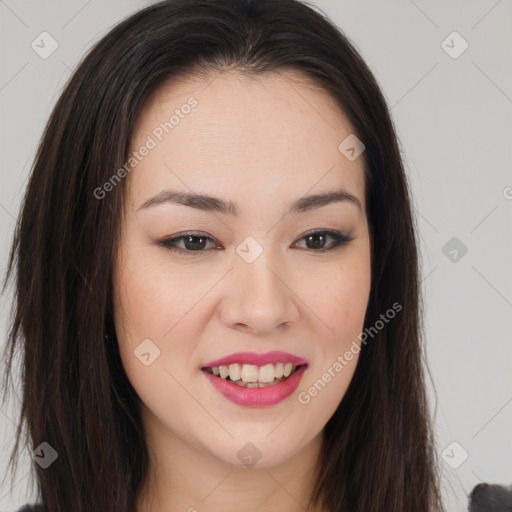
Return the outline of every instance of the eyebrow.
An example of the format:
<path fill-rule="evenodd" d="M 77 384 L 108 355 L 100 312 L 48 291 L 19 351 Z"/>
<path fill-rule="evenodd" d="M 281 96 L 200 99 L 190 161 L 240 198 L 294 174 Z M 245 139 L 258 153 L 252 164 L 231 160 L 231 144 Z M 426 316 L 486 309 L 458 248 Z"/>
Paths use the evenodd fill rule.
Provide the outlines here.
<path fill-rule="evenodd" d="M 170 190 L 164 190 L 155 196 L 145 201 L 136 211 L 169 203 L 187 206 L 204 211 L 221 213 L 236 216 L 240 215 L 237 207 L 233 202 L 224 200 L 208 195 L 174 191 Z M 287 214 L 297 214 L 317 209 L 336 202 L 348 202 L 354 204 L 363 212 L 362 205 L 357 197 L 344 189 L 340 188 L 322 193 L 301 197 L 292 204 Z"/>

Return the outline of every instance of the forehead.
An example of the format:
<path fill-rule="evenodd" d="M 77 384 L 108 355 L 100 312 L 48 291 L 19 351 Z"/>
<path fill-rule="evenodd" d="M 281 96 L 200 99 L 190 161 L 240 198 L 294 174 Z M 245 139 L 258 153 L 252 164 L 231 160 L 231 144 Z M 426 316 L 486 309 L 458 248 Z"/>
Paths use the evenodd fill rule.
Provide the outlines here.
<path fill-rule="evenodd" d="M 202 77 L 194 75 L 167 83 L 154 94 L 143 109 L 131 138 L 131 153 L 145 146 L 151 147 L 129 175 L 132 203 L 139 203 L 150 195 L 166 188 L 231 195 L 273 200 L 286 196 L 295 197 L 343 185 L 364 204 L 364 162 L 362 157 L 350 162 L 339 149 L 340 143 L 354 132 L 348 118 L 328 93 L 299 72 L 288 70 L 249 76 L 233 71 Z"/>

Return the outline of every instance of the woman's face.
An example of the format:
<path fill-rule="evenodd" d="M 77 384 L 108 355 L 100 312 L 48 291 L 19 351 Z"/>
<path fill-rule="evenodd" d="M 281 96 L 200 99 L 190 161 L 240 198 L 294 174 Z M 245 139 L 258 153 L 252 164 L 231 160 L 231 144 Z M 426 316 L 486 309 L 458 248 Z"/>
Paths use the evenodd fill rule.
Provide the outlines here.
<path fill-rule="evenodd" d="M 206 81 L 197 78 L 182 79 L 160 89 L 145 108 L 133 134 L 127 191 L 121 241 L 114 279 L 116 331 L 124 369 L 143 404 L 142 413 L 147 435 L 165 445 L 183 447 L 230 464 L 255 463 L 266 467 L 283 462 L 319 439 L 322 429 L 342 399 L 351 380 L 358 358 L 357 349 L 370 291 L 370 243 L 365 207 L 363 157 L 350 149 L 353 131 L 345 116 L 322 89 L 312 86 L 302 75 L 289 71 L 249 77 L 231 71 Z M 297 371 L 277 385 L 277 379 L 292 363 Z M 345 191 L 327 202 L 311 196 Z M 336 234 L 349 240 L 336 246 Z M 352 360 L 342 357 L 352 347 Z M 221 365 L 218 360 L 236 354 Z M 199 199 L 200 194 L 218 199 Z"/>

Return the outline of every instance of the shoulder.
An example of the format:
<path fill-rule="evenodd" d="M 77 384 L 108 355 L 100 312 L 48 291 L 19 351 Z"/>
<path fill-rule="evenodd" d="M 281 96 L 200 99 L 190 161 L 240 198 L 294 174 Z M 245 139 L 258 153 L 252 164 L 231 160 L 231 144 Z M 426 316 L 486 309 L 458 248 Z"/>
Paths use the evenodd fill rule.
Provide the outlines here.
<path fill-rule="evenodd" d="M 506 487 L 497 484 L 481 483 L 474 487 L 469 496 L 469 512 L 503 512 L 512 510 L 512 486 Z"/>
<path fill-rule="evenodd" d="M 43 512 L 43 508 L 42 505 L 38 504 L 35 504 L 31 505 L 27 504 L 25 505 L 16 512 Z"/>

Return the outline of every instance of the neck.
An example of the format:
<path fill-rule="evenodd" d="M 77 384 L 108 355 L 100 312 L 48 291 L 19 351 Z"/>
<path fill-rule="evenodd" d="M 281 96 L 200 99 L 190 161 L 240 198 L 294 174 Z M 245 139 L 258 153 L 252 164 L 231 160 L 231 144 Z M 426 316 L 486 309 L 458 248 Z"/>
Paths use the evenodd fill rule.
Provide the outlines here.
<path fill-rule="evenodd" d="M 221 510 L 225 512 L 237 512 L 242 509 L 246 512 L 258 512 L 262 510 L 278 510 L 282 512 L 321 512 L 320 507 L 314 510 L 308 509 L 307 505 L 312 492 L 322 440 L 321 432 L 298 452 L 282 463 L 269 467 L 254 467 L 234 466 L 218 459 L 205 450 L 190 446 L 167 430 L 148 421 L 145 422 L 146 438 L 150 460 L 148 473 L 144 484 L 137 497 L 136 512 L 172 512 L 176 511 L 191 512 L 211 512 Z"/>

